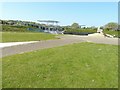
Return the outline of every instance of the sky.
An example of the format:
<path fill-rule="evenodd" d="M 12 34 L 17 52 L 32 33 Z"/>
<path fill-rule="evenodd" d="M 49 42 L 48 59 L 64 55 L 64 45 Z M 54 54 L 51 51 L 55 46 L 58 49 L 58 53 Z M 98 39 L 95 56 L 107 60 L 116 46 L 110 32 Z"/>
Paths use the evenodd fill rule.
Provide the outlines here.
<path fill-rule="evenodd" d="M 118 22 L 118 3 L 116 2 L 6 2 L 2 3 L 2 9 L 0 13 L 0 19 L 7 20 L 17 20 L 32 21 L 37 22 L 37 20 L 56 20 L 60 22 L 59 25 L 70 25 L 75 22 L 81 24 L 79 25 L 94 26 L 102 26 L 108 23 L 109 22 Z"/>

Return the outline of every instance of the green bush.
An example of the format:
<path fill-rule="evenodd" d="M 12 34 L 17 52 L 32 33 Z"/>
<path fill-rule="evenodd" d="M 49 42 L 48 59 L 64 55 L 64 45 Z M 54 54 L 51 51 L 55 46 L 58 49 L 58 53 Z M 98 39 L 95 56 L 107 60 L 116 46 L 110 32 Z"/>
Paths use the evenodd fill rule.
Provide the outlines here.
<path fill-rule="evenodd" d="M 18 26 L 6 25 L 2 25 L 2 30 L 3 32 L 7 31 L 10 32 L 8 31 L 13 32 L 31 32 L 26 29 L 30 28 L 34 28 L 35 27 L 27 26 Z"/>
<path fill-rule="evenodd" d="M 76 32 L 81 33 L 83 32 L 86 33 L 84 32 L 89 33 L 96 33 L 98 31 L 94 29 L 72 29 L 68 28 L 70 29 L 66 29 L 65 32 Z"/>

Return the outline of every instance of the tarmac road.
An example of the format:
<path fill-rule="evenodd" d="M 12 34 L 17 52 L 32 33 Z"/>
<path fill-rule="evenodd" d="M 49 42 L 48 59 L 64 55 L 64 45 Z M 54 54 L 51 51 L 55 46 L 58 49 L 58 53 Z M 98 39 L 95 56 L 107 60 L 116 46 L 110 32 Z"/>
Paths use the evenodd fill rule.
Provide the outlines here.
<path fill-rule="evenodd" d="M 2 55 L 0 55 L 0 59 L 2 57 L 13 55 L 16 54 L 25 53 L 23 52 L 28 52 L 32 51 L 37 50 L 48 48 L 57 47 L 57 46 L 61 46 L 69 44 L 84 42 L 91 42 L 105 44 L 109 44 L 116 45 L 120 44 L 118 42 L 118 38 L 110 38 L 99 36 L 86 36 L 70 35 L 63 35 L 65 36 L 60 36 L 60 39 L 52 40 L 41 41 L 37 42 L 31 43 L 26 44 L 18 45 L 7 47 L 0 48 L 0 51 L 2 51 Z"/>

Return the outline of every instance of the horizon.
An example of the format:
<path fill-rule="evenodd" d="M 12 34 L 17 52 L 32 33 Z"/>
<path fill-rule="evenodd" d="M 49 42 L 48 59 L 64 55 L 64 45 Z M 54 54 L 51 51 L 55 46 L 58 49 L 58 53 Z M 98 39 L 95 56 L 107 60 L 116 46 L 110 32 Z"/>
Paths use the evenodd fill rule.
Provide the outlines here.
<path fill-rule="evenodd" d="M 26 21 L 30 21 L 38 23 L 40 23 L 36 20 L 56 20 L 60 22 L 59 25 L 64 26 L 70 25 L 75 22 L 80 24 L 81 25 L 86 25 L 86 27 L 92 26 L 96 26 L 96 27 L 105 25 L 106 24 L 110 22 L 118 22 L 118 3 L 116 2 L 27 2 L 21 3 L 11 2 L 7 3 L 2 3 L 2 10 L 0 18 L 3 20 L 17 20 Z"/>

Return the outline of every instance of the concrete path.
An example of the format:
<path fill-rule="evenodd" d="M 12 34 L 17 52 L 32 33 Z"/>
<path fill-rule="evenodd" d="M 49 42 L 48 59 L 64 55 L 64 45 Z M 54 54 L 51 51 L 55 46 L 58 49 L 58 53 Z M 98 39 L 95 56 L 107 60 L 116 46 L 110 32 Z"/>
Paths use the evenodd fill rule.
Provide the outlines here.
<path fill-rule="evenodd" d="M 26 44 L 13 46 L 9 47 L 5 47 L 1 49 L 2 51 L 2 55 L 0 57 L 2 57 L 12 55 L 21 53 L 28 52 L 40 49 L 50 48 L 54 47 L 61 46 L 74 43 L 85 42 L 85 41 L 79 38 L 75 38 L 73 37 L 72 39 L 67 37 L 68 38 L 64 38 L 53 40 L 39 41 L 40 42 Z"/>
<path fill-rule="evenodd" d="M 10 42 L 4 43 L 0 43 L 0 48 L 3 48 L 13 46 L 26 44 L 38 42 L 40 41 L 30 41 L 28 42 Z"/>
<path fill-rule="evenodd" d="M 98 36 L 100 37 L 96 36 L 98 37 L 92 36 L 86 36 L 70 35 L 66 35 L 64 36 L 60 36 L 61 39 L 53 40 L 49 40 L 36 42 L 27 44 L 14 45 L 14 46 L 0 48 L 0 51 L 2 51 L 2 55 L 0 55 L 0 57 L 3 57 L 11 55 L 18 54 L 26 52 L 28 52 L 40 49 L 50 48 L 54 47 L 61 46 L 69 44 L 84 42 L 93 42 L 98 43 L 109 44 L 118 45 L 118 39 L 116 38 L 109 38 Z"/>
<path fill-rule="evenodd" d="M 111 38 L 105 37 L 101 35 L 100 37 L 100 35 L 96 36 L 82 36 L 72 35 L 75 37 L 81 38 L 83 40 L 89 42 L 97 43 L 104 44 L 109 44 L 116 45 L 120 45 L 120 39 L 116 38 Z"/>

